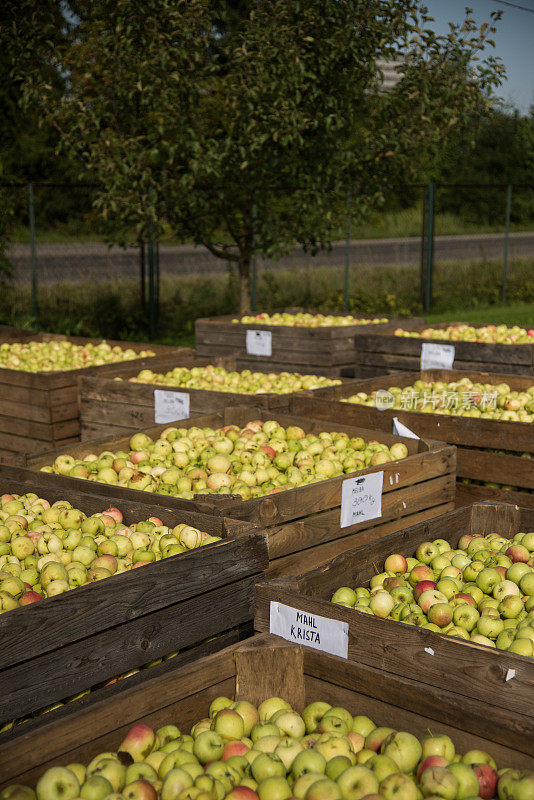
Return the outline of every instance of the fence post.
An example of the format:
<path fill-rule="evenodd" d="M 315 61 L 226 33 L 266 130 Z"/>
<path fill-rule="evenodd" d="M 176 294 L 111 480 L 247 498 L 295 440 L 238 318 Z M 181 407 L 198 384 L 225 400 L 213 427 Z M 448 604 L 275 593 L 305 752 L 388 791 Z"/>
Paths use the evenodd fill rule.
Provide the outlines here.
<path fill-rule="evenodd" d="M 344 292 L 344 313 L 348 315 L 349 305 L 349 278 L 350 256 L 351 224 L 351 190 L 349 186 L 346 195 L 346 230 L 345 253 L 345 269 Z"/>
<path fill-rule="evenodd" d="M 149 334 L 151 341 L 155 333 L 155 308 L 154 275 L 154 247 L 152 227 L 150 225 L 148 234 L 149 238 L 148 243 L 148 264 L 149 314 Z"/>
<path fill-rule="evenodd" d="M 506 200 L 505 223 L 505 231 L 504 246 L 503 261 L 502 290 L 501 294 L 503 303 L 506 303 L 507 293 L 507 273 L 508 261 L 509 245 L 510 223 L 513 185 L 509 184 L 507 187 Z"/>
<path fill-rule="evenodd" d="M 34 327 L 38 330 L 38 310 L 37 287 L 37 274 L 36 251 L 35 228 L 34 197 L 34 190 L 33 183 L 28 184 L 28 204 L 29 216 L 30 238 L 32 277 L 32 312 L 34 319 Z"/>
<path fill-rule="evenodd" d="M 256 231 L 257 211 L 257 206 L 254 201 L 252 208 L 252 241 L 253 253 L 252 258 L 251 295 L 251 311 L 255 313 L 256 307 L 256 298 L 257 276 L 257 258 L 255 250 Z"/>
<path fill-rule="evenodd" d="M 424 276 L 424 309 L 426 312 L 430 311 L 432 305 L 433 285 L 434 247 L 434 227 L 435 205 L 435 183 L 430 183 L 427 188 L 426 217 L 425 267 Z"/>

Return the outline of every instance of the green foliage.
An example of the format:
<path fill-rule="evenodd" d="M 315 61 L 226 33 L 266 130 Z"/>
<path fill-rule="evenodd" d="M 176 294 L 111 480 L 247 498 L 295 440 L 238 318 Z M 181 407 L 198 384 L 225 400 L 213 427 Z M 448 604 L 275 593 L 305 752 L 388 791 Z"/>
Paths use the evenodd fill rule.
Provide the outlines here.
<path fill-rule="evenodd" d="M 138 285 L 133 280 L 100 284 L 66 284 L 43 287 L 39 290 L 40 329 L 66 334 L 146 341 L 148 334 L 148 315 L 140 310 Z M 236 313 L 237 275 L 226 276 L 192 277 L 176 279 L 162 278 L 159 326 L 162 342 L 192 344 L 195 320 L 200 317 Z M 306 271 L 261 272 L 258 279 L 257 310 L 294 306 L 312 307 L 322 311 L 341 311 L 343 307 L 343 268 L 316 267 Z M 351 270 L 349 312 L 356 314 L 403 316 L 422 315 L 421 307 L 417 299 L 419 273 L 416 267 L 394 268 L 359 267 Z M 462 317 L 467 309 L 498 307 L 500 302 L 502 266 L 498 262 L 439 264 L 434 278 L 435 294 L 434 313 L 455 312 L 453 316 Z M 13 286 L 3 290 L 0 301 L 0 320 L 5 323 L 26 327 L 32 327 L 30 288 Z M 508 302 L 534 303 L 534 273 L 532 261 L 513 260 L 510 265 L 508 284 Z M 494 313 L 486 319 L 498 319 Z"/>
<path fill-rule="evenodd" d="M 436 180 L 443 183 L 484 184 L 500 183 L 505 184 L 531 184 L 531 189 L 516 189 L 513 195 L 512 210 L 512 222 L 520 223 L 531 222 L 534 218 L 534 108 L 529 116 L 522 116 L 517 112 L 508 113 L 501 111 L 481 120 L 475 132 L 473 142 L 455 138 L 445 150 L 436 172 Z M 505 188 L 501 192 L 471 189 L 460 190 L 439 189 L 439 208 L 461 216 L 469 223 L 495 224 L 504 222 Z"/>
<path fill-rule="evenodd" d="M 241 311 L 249 308 L 251 258 L 255 252 L 275 257 L 296 241 L 313 250 L 328 243 L 336 223 L 332 198 L 344 199 L 344 186 L 353 186 L 353 217 L 363 218 L 382 201 L 386 187 L 416 174 L 451 130 L 466 127 L 489 106 L 489 94 L 503 73 L 498 61 L 480 56 L 495 29 L 485 24 L 479 30 L 468 12 L 464 25 L 452 26 L 448 35 L 440 38 L 432 31 L 420 0 L 287 0 L 216 2 L 201 0 L 144 0 L 142 14 L 135 0 L 79 0 L 70 16 L 72 33 L 57 41 L 56 3 L 19 0 L 10 47 L 28 107 L 39 107 L 45 119 L 61 131 L 61 144 L 67 156 L 81 163 L 102 186 L 95 202 L 112 241 L 125 241 L 134 229 L 136 239 L 167 228 L 238 265 Z M 392 91 L 382 92 L 377 59 L 404 57 L 404 76 Z M 42 65 L 52 63 L 68 77 L 69 91 L 58 98 L 43 76 Z"/>

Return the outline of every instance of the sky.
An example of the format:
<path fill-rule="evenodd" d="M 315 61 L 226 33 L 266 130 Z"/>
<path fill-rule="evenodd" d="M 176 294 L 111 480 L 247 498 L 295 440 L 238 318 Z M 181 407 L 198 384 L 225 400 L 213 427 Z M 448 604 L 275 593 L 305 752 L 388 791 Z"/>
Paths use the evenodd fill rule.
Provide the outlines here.
<path fill-rule="evenodd" d="M 490 51 L 501 58 L 506 68 L 507 78 L 506 82 L 495 90 L 496 94 L 525 114 L 529 112 L 529 107 L 534 104 L 534 0 L 510 0 L 506 3 L 494 0 L 441 0 L 424 0 L 430 14 L 436 21 L 431 27 L 441 34 L 448 33 L 448 22 L 461 22 L 464 17 L 465 8 L 469 7 L 473 9 L 475 19 L 479 24 L 488 21 L 491 11 L 502 10 L 502 17 L 497 26 L 497 32 L 494 38 L 496 47 Z"/>

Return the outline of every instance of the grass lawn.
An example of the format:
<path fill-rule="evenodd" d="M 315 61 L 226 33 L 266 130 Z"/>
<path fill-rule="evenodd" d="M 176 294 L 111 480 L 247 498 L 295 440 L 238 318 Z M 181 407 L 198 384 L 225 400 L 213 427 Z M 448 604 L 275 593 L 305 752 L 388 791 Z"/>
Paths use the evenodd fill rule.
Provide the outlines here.
<path fill-rule="evenodd" d="M 500 305 L 482 306 L 476 309 L 449 311 L 436 314 L 429 313 L 423 316 L 430 322 L 438 322 L 457 321 L 489 323 L 516 324 L 525 327 L 534 327 L 534 302 L 529 303 L 515 303 L 507 305 Z"/>

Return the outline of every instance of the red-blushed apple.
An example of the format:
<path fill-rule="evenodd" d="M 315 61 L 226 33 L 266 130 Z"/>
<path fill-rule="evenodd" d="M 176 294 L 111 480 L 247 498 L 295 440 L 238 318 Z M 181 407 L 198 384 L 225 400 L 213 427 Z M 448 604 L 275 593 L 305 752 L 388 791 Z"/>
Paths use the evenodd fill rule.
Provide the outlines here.
<path fill-rule="evenodd" d="M 499 776 L 496 770 L 489 764 L 476 764 L 472 767 L 477 777 L 479 786 L 478 793 L 479 797 L 483 800 L 490 800 L 494 797 Z"/>
<path fill-rule="evenodd" d="M 357 753 L 364 748 L 365 744 L 365 738 L 362 734 L 352 731 L 348 731 L 347 737 L 351 743 L 353 752 Z"/>
<path fill-rule="evenodd" d="M 43 596 L 39 593 L 33 590 L 29 590 L 20 597 L 19 601 L 19 605 L 22 606 L 30 604 L 38 601 L 43 599 Z"/>
<path fill-rule="evenodd" d="M 436 589 L 432 589 L 426 591 L 421 594 L 418 600 L 418 605 L 426 615 L 431 607 L 436 604 L 447 604 L 447 597 L 441 592 Z"/>
<path fill-rule="evenodd" d="M 426 565 L 422 564 L 419 564 L 412 569 L 410 573 L 408 578 L 409 582 L 413 587 L 421 581 L 428 580 L 432 581 L 434 578 L 434 573 L 432 569 Z"/>
<path fill-rule="evenodd" d="M 453 614 L 453 610 L 448 603 L 436 603 L 430 607 L 427 615 L 429 622 L 436 625 L 441 628 L 444 628 L 452 622 Z"/>
<path fill-rule="evenodd" d="M 530 554 L 527 548 L 520 544 L 515 544 L 506 550 L 505 555 L 510 558 L 513 563 L 527 563 L 530 558 Z"/>
<path fill-rule="evenodd" d="M 436 589 L 436 582 L 432 580 L 424 580 L 419 582 L 414 586 L 413 591 L 413 595 L 416 602 L 418 601 L 420 597 L 425 591 L 434 590 Z"/>
<path fill-rule="evenodd" d="M 377 727 L 365 738 L 365 748 L 372 750 L 377 753 L 380 749 L 384 741 L 391 733 L 395 733 L 394 729 L 386 727 Z"/>
<path fill-rule="evenodd" d="M 224 761 L 233 756 L 239 755 L 243 755 L 251 749 L 244 742 L 240 741 L 232 741 L 227 743 L 226 743 L 222 751 L 221 760 Z"/>
<path fill-rule="evenodd" d="M 234 787 L 230 793 L 226 796 L 226 800 L 259 800 L 258 794 L 252 789 L 246 786 L 240 785 Z"/>
<path fill-rule="evenodd" d="M 466 592 L 459 592 L 453 596 L 452 600 L 460 600 L 464 603 L 469 604 L 476 607 L 476 601 L 472 595 Z"/>
<path fill-rule="evenodd" d="M 426 769 L 433 766 L 438 766 L 445 767 L 449 765 L 449 761 L 442 756 L 438 755 L 432 755 L 422 759 L 417 769 L 417 776 L 418 780 Z"/>
<path fill-rule="evenodd" d="M 403 555 L 399 554 L 392 554 L 386 558 L 384 565 L 384 570 L 389 572 L 393 572 L 397 575 L 403 575 L 407 570 L 407 563 L 406 559 Z"/>
<path fill-rule="evenodd" d="M 113 518 L 115 522 L 119 524 L 123 522 L 123 517 L 122 513 L 118 508 L 114 507 L 108 507 L 103 513 Z"/>
<path fill-rule="evenodd" d="M 126 752 L 130 754 L 134 761 L 142 761 L 152 750 L 156 742 L 156 737 L 152 728 L 142 723 L 136 723 L 130 730 L 118 749 L 119 752 Z"/>

